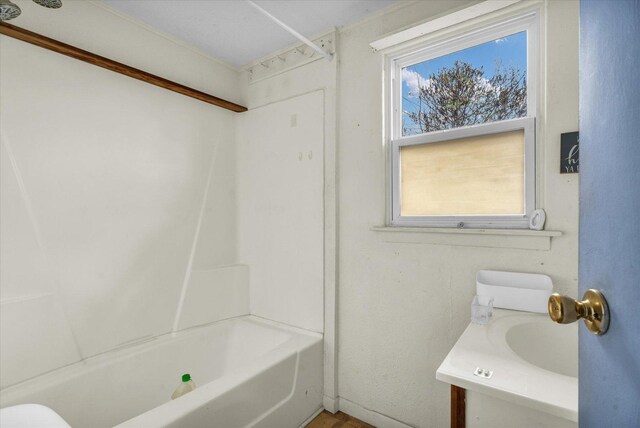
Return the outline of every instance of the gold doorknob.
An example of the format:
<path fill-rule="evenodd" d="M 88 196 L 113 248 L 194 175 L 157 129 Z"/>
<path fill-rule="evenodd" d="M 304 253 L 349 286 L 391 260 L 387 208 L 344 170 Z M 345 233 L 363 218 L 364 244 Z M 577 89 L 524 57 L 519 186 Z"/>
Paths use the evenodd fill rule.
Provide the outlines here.
<path fill-rule="evenodd" d="M 609 312 L 607 303 L 602 293 L 597 290 L 589 289 L 583 295 L 582 301 L 578 301 L 566 296 L 554 293 L 549 297 L 548 304 L 548 310 L 550 318 L 556 323 L 565 324 L 571 323 L 579 319 L 583 319 L 587 327 L 592 333 L 600 335 L 604 334 L 608 330 L 609 322 Z"/>

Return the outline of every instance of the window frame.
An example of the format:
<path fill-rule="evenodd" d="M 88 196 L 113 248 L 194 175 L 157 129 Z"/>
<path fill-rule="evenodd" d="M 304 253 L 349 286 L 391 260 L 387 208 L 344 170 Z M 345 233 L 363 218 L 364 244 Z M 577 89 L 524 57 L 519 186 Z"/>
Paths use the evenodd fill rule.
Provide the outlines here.
<path fill-rule="evenodd" d="M 531 216 L 536 207 L 536 118 L 539 114 L 538 107 L 539 73 L 539 12 L 535 10 L 521 15 L 454 36 L 438 42 L 424 43 L 407 51 L 388 55 L 386 59 L 390 93 L 387 111 L 388 117 L 387 124 L 389 153 L 388 157 L 390 178 L 388 199 L 390 203 L 388 221 L 391 226 L 423 227 L 528 229 Z M 402 136 L 402 69 L 412 65 L 524 31 L 526 32 L 527 42 L 527 117 L 406 136 Z M 464 138 L 507 132 L 524 129 L 524 213 L 512 215 L 462 215 L 440 216 L 401 216 L 400 198 L 401 192 L 400 149 L 406 146 L 442 142 Z"/>

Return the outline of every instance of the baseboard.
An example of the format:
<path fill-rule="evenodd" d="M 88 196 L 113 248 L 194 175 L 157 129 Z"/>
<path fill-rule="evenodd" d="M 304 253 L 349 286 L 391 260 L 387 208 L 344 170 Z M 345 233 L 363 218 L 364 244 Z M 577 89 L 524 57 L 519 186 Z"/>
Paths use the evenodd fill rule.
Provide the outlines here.
<path fill-rule="evenodd" d="M 324 394 L 323 399 L 323 405 L 326 410 L 332 413 L 336 413 L 339 409 L 339 398 L 332 398 Z"/>
<path fill-rule="evenodd" d="M 342 397 L 339 397 L 336 401 L 338 405 L 338 409 L 347 414 L 379 428 L 412 428 L 411 426 L 392 418 L 364 407 L 360 405 Z M 328 396 L 324 398 L 327 400 Z"/>

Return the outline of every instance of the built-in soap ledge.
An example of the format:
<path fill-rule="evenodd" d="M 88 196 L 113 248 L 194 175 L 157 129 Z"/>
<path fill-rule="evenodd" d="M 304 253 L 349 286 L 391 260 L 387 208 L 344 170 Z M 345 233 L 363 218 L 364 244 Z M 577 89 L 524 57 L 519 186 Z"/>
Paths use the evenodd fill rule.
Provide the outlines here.
<path fill-rule="evenodd" d="M 547 313 L 547 304 L 549 297 L 553 291 L 553 284 L 551 279 L 548 275 L 539 274 L 485 270 L 479 270 L 476 276 L 476 293 L 481 296 L 489 296 L 494 298 L 493 306 L 500 308 L 540 313 Z"/>

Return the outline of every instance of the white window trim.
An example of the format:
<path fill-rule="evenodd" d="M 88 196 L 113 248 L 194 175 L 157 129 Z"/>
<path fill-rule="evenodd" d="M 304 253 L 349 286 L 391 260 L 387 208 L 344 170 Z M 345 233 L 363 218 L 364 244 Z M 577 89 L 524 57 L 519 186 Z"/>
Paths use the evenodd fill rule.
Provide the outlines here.
<path fill-rule="evenodd" d="M 418 25 L 371 42 L 370 45 L 374 51 L 381 51 L 435 32 L 440 30 L 449 28 L 455 25 L 499 10 L 520 2 L 522 0 L 486 0 L 479 3 L 437 18 L 431 20 Z"/>
<path fill-rule="evenodd" d="M 428 133 L 404 138 L 393 141 L 391 145 L 392 173 L 392 187 L 395 191 L 392 196 L 392 217 L 391 224 L 397 226 L 411 226 L 482 228 L 529 228 L 529 216 L 535 208 L 535 144 L 526 142 L 535 142 L 535 119 L 528 117 L 497 122 Z M 523 215 L 466 215 L 444 216 L 400 216 L 401 173 L 400 168 L 400 149 L 407 146 L 427 144 L 478 136 L 508 132 L 518 130 L 524 130 L 525 149 L 524 158 L 524 183 L 525 195 Z"/>
<path fill-rule="evenodd" d="M 536 206 L 536 150 L 535 119 L 539 114 L 539 77 L 540 37 L 539 30 L 540 10 L 533 10 L 475 30 L 466 32 L 443 41 L 431 43 L 421 49 L 413 47 L 412 51 L 387 55 L 386 61 L 390 95 L 387 99 L 387 129 L 389 146 L 388 169 L 391 177 L 388 188 L 390 205 L 388 223 L 393 226 L 422 227 L 444 227 L 525 229 L 529 227 L 529 219 Z M 402 137 L 402 85 L 401 72 L 402 68 L 523 31 L 527 31 L 527 117 L 485 124 Z M 525 209 L 523 215 L 473 215 L 439 216 L 400 216 L 400 148 L 409 145 L 422 144 L 510 131 L 519 129 L 525 130 Z"/>

